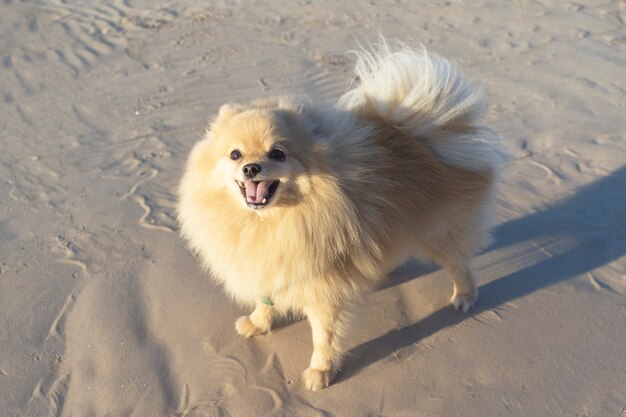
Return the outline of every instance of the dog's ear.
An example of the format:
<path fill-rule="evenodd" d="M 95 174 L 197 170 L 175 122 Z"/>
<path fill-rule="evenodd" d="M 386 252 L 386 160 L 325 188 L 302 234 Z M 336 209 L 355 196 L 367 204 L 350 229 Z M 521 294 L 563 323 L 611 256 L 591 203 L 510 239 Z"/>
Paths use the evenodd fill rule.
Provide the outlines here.
<path fill-rule="evenodd" d="M 221 106 L 219 110 L 217 115 L 211 117 L 209 124 L 209 130 L 212 130 L 217 127 L 229 122 L 229 120 L 237 114 L 244 110 L 243 106 L 233 103 L 228 103 Z"/>
<path fill-rule="evenodd" d="M 229 118 L 243 111 L 243 107 L 237 104 L 233 103 L 229 103 L 222 105 L 219 110 L 218 115 L 217 117 L 220 119 L 225 118 Z"/>
<path fill-rule="evenodd" d="M 206 136 L 207 138 L 214 137 L 213 133 L 222 129 L 229 124 L 230 120 L 237 114 L 243 111 L 244 107 L 240 105 L 232 103 L 228 103 L 221 106 L 218 112 L 218 114 L 211 117 L 209 123 L 207 130 Z"/>

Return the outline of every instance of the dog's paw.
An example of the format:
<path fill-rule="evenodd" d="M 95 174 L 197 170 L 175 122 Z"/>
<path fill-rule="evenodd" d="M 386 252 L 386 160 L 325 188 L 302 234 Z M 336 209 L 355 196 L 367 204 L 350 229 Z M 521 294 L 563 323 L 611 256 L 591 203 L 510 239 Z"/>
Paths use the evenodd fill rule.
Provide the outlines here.
<path fill-rule="evenodd" d="M 313 391 L 317 391 L 328 387 L 332 379 L 333 375 L 332 370 L 323 371 L 312 368 L 309 368 L 305 370 L 303 374 L 304 384 L 307 389 Z"/>
<path fill-rule="evenodd" d="M 250 337 L 267 333 L 269 330 L 269 328 L 260 328 L 253 324 L 249 317 L 250 316 L 243 316 L 236 320 L 235 326 L 238 334 L 246 337 Z"/>
<path fill-rule="evenodd" d="M 478 292 L 477 290 L 472 293 L 458 293 L 455 291 L 451 299 L 451 302 L 455 309 L 462 308 L 463 312 L 467 312 L 475 303 L 478 297 Z"/>

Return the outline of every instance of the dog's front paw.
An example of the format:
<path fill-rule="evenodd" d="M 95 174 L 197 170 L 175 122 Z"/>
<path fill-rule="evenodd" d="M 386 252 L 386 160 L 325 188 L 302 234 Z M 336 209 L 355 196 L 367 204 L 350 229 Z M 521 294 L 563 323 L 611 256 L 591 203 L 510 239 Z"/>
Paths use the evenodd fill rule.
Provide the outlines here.
<path fill-rule="evenodd" d="M 305 370 L 303 374 L 304 384 L 307 389 L 313 391 L 317 391 L 328 387 L 334 375 L 331 370 L 322 371 L 310 367 Z"/>
<path fill-rule="evenodd" d="M 257 326 L 250 320 L 249 316 L 243 316 L 236 320 L 235 324 L 238 334 L 246 337 L 250 337 L 267 333 L 269 330 L 269 328 L 261 328 Z"/>
<path fill-rule="evenodd" d="M 455 309 L 462 308 L 463 312 L 467 312 L 475 303 L 478 297 L 478 291 L 476 290 L 472 293 L 458 293 L 455 291 L 451 299 L 451 302 Z"/>

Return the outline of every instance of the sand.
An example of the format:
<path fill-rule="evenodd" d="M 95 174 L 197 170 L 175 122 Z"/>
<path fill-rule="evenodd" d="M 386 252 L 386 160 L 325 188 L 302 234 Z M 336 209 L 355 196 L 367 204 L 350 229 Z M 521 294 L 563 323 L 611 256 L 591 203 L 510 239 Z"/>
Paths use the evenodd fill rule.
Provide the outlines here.
<path fill-rule="evenodd" d="M 3 1 L 0 12 L 0 416 L 626 416 L 626 5 L 618 0 L 575 3 L 564 1 L 380 1 L 362 2 L 316 1 L 50 1 Z M 308 323 L 294 320 L 280 324 L 270 335 L 247 340 L 235 335 L 234 319 L 247 312 L 236 305 L 203 272 L 177 236 L 175 216 L 176 189 L 188 151 L 202 135 L 208 118 L 224 102 L 288 93 L 324 100 L 337 98 L 350 84 L 353 58 L 345 52 L 380 33 L 412 43 L 422 42 L 431 50 L 457 60 L 470 78 L 483 85 L 491 100 L 488 122 L 500 133 L 512 156 L 501 181 L 495 242 L 474 260 L 482 296 L 471 314 L 456 313 L 448 304 L 452 283 L 434 266 L 411 262 L 393 273 L 387 286 L 366 299 L 366 324 L 355 330 L 342 374 L 329 389 L 314 394 L 303 389 L 300 376 L 312 352 Z"/>

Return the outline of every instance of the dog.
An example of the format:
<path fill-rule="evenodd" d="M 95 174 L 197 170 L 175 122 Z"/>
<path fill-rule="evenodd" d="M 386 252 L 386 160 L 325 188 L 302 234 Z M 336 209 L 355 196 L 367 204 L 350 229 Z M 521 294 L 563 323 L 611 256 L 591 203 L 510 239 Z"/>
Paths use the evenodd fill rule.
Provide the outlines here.
<path fill-rule="evenodd" d="M 254 308 L 252 313 L 235 321 L 238 334 L 248 337 L 269 332 L 274 315 L 295 312 L 307 317 L 312 330 L 313 352 L 309 366 L 302 375 L 305 387 L 314 391 L 328 387 L 341 364 L 353 305 L 382 281 L 388 273 L 411 257 L 431 260 L 443 267 L 453 280 L 452 305 L 467 312 L 479 295 L 470 263 L 471 258 L 489 243 L 495 185 L 504 152 L 495 133 L 479 123 L 487 105 L 480 89 L 467 82 L 456 65 L 425 50 L 382 40 L 380 46 L 356 51 L 355 85 L 334 103 L 318 104 L 286 97 L 256 100 L 246 104 L 224 104 L 210 124 L 205 137 L 192 148 L 179 189 L 178 215 L 181 234 L 203 265 L 236 301 Z"/>

